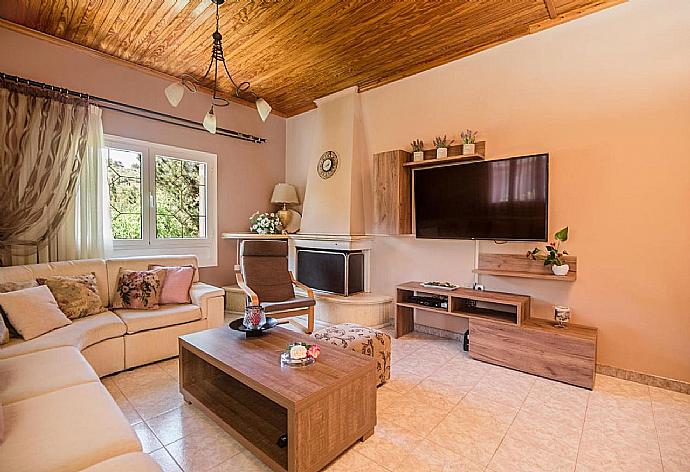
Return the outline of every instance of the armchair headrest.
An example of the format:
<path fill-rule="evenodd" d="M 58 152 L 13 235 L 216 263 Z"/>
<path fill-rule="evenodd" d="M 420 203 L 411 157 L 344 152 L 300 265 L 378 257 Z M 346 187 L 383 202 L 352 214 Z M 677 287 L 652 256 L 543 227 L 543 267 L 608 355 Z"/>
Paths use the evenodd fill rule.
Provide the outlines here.
<path fill-rule="evenodd" d="M 246 240 L 241 243 L 240 253 L 241 257 L 250 256 L 275 257 L 287 257 L 288 253 L 288 245 L 287 241 L 275 240 Z"/>

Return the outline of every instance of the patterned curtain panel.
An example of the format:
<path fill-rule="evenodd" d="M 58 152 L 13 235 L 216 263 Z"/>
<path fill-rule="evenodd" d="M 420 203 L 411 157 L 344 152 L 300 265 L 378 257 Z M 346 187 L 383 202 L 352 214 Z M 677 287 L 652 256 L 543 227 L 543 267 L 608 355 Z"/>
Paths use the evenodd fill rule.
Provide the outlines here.
<path fill-rule="evenodd" d="M 0 79 L 0 253 L 3 265 L 11 265 L 13 256 L 29 256 L 43 250 L 60 227 L 75 195 L 83 157 L 87 147 L 88 119 L 88 101 Z"/>

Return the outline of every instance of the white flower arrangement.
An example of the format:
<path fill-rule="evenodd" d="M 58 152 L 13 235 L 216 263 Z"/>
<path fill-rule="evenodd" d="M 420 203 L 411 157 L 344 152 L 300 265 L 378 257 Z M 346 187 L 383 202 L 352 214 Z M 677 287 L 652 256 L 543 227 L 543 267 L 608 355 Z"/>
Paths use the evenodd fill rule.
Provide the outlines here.
<path fill-rule="evenodd" d="M 250 217 L 250 231 L 259 234 L 279 234 L 282 232 L 283 228 L 279 218 L 275 213 L 259 213 L 258 211 Z"/>

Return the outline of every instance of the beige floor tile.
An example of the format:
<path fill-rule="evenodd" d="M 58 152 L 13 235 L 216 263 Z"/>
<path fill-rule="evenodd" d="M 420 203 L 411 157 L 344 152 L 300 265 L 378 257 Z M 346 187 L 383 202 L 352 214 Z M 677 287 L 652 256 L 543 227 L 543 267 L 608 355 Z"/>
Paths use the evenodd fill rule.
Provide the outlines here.
<path fill-rule="evenodd" d="M 479 398 L 513 407 L 518 408 L 522 405 L 530 390 L 536 378 L 525 376 L 516 376 L 512 374 L 497 372 L 490 372 L 479 381 L 467 395 L 467 397 L 474 398 Z"/>
<path fill-rule="evenodd" d="M 468 459 L 483 466 L 487 465 L 504 437 L 517 412 L 516 408 L 490 402 L 485 400 L 477 401 L 465 397 L 437 427 L 428 435 L 427 439 L 436 444 L 449 449 L 458 454 L 462 455 Z"/>
<path fill-rule="evenodd" d="M 182 472 L 182 470 L 165 448 L 161 448 L 149 454 L 158 464 L 162 468 L 163 472 Z"/>
<path fill-rule="evenodd" d="M 402 398 L 404 394 L 400 393 L 386 383 L 377 389 L 377 412 L 380 413 L 386 408 L 392 404 L 398 402 Z"/>
<path fill-rule="evenodd" d="M 556 455 L 567 461 L 571 461 L 574 466 L 583 427 L 583 418 L 572 415 L 564 414 L 559 410 L 545 408 L 541 410 L 529 410 L 521 409 L 508 429 L 505 440 L 519 440 L 534 450 L 543 450 Z"/>
<path fill-rule="evenodd" d="M 176 441 L 185 436 L 197 433 L 201 433 L 212 434 L 216 432 L 218 427 L 207 417 L 193 406 L 186 404 L 182 406 L 146 420 L 148 425 L 162 443 L 166 445 Z"/>
<path fill-rule="evenodd" d="M 488 466 L 488 470 L 494 472 L 573 472 L 575 465 L 575 457 L 567 458 L 558 455 L 557 451 L 553 451 L 539 447 L 535 447 L 517 438 L 506 437 L 502 442 Z"/>
<path fill-rule="evenodd" d="M 210 469 L 209 472 L 271 472 L 271 469 L 264 464 L 252 454 L 249 451 L 246 450 L 232 457 L 221 464 Z"/>
<path fill-rule="evenodd" d="M 170 454 L 185 472 L 204 472 L 209 469 L 225 462 L 237 454 L 243 451 L 243 447 L 236 441 L 222 430 L 214 434 L 196 433 L 186 436 L 181 439 L 166 446 L 166 448 Z"/>
<path fill-rule="evenodd" d="M 139 423 L 143 420 L 134 407 L 128 400 L 110 377 L 101 380 L 124 415 L 131 425 Z"/>
<path fill-rule="evenodd" d="M 481 472 L 485 470 L 484 466 L 474 462 L 459 454 L 455 453 L 428 440 L 423 440 L 410 452 L 406 452 L 395 469 L 388 468 L 397 472 Z"/>
<path fill-rule="evenodd" d="M 414 397 L 410 395 L 403 395 L 401 399 L 397 402 L 393 403 L 383 410 L 380 417 L 385 421 L 391 421 L 404 428 L 422 437 L 426 436 L 435 427 L 444 419 L 451 409 L 443 405 L 430 404 L 427 399 L 423 398 Z"/>
<path fill-rule="evenodd" d="M 541 378 L 537 378 L 534 383 L 521 408 L 529 410 L 542 410 L 546 409 L 553 410 L 581 418 L 584 418 L 587 405 L 590 394 L 589 390 L 550 380 Z"/>
<path fill-rule="evenodd" d="M 179 379 L 179 362 L 178 358 L 174 358 L 163 361 L 159 364 L 162 370 L 175 379 Z"/>
<path fill-rule="evenodd" d="M 329 472 L 387 472 L 389 471 L 351 448 L 322 470 Z"/>
<path fill-rule="evenodd" d="M 387 387 L 401 393 L 406 393 L 408 392 L 422 381 L 426 377 L 425 375 L 406 370 L 397 366 L 397 364 L 393 364 L 391 367 L 391 378 L 386 383 Z"/>
<path fill-rule="evenodd" d="M 141 422 L 141 423 L 135 425 L 134 429 L 142 445 L 143 452 L 148 453 L 155 451 L 163 447 L 163 445 L 151 430 L 145 423 Z"/>
<path fill-rule="evenodd" d="M 418 443 L 422 441 L 422 437 L 390 421 L 382 421 L 376 426 L 375 433 L 364 442 L 360 442 L 353 447 L 356 451 L 371 460 L 391 470 L 397 470 L 406 452 L 415 448 Z"/>
<path fill-rule="evenodd" d="M 179 391 L 179 387 L 176 382 L 172 384 L 158 385 L 146 385 L 138 387 L 129 387 L 122 390 L 127 399 L 133 406 L 139 415 L 145 420 L 156 416 L 179 407 L 185 404 L 182 396 Z"/>
<path fill-rule="evenodd" d="M 124 392 L 129 389 L 140 388 L 146 386 L 156 386 L 168 384 L 175 381 L 160 367 L 159 363 L 143 366 L 116 374 L 111 377 L 117 386 Z"/>

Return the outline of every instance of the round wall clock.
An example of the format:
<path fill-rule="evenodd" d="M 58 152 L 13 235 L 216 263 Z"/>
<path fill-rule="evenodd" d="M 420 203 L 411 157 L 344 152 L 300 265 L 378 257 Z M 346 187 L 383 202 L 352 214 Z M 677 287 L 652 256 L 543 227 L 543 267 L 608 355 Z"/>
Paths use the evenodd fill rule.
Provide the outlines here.
<path fill-rule="evenodd" d="M 338 163 L 338 159 L 337 154 L 333 151 L 327 151 L 322 154 L 318 163 L 317 169 L 318 173 L 321 178 L 326 179 L 330 178 L 336 172 Z"/>

